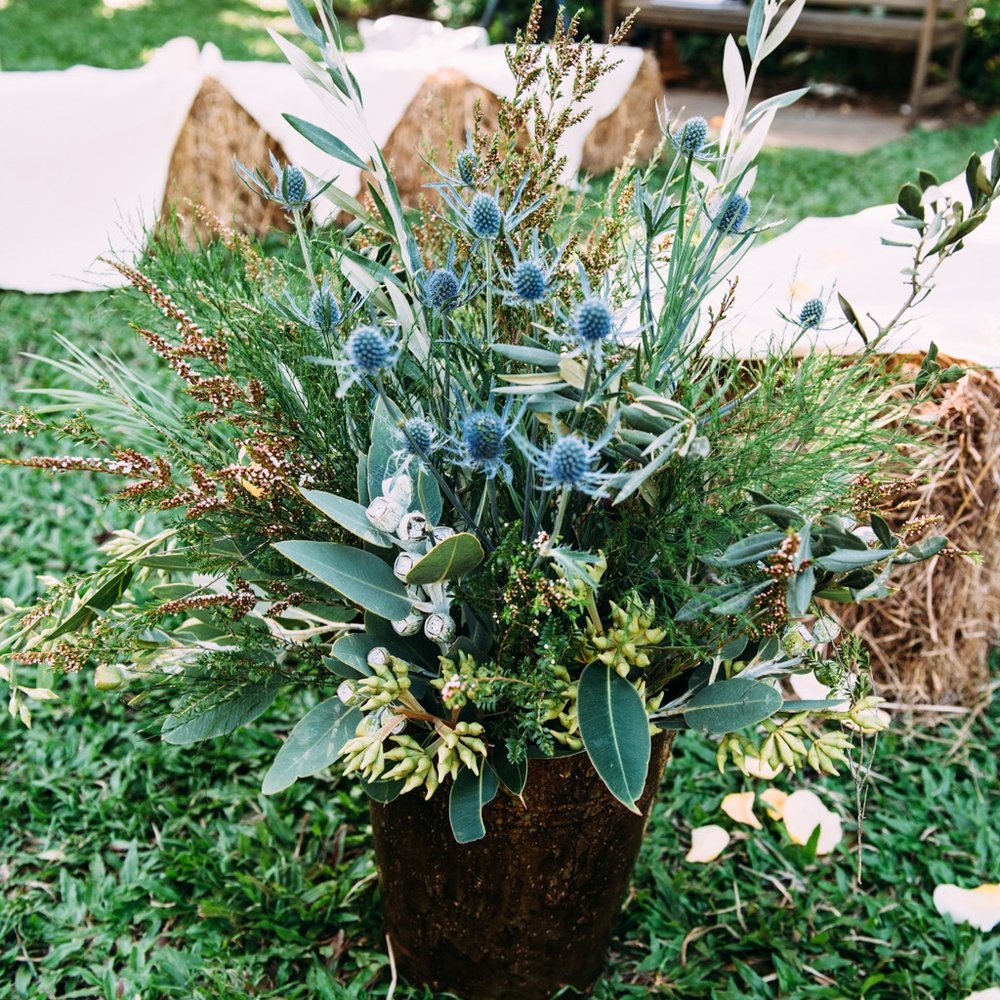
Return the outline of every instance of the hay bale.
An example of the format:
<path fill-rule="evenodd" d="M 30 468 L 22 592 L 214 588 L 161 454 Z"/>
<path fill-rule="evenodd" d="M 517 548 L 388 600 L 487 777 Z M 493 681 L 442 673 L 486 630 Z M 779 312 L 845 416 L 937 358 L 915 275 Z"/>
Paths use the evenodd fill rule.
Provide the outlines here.
<path fill-rule="evenodd" d="M 659 65 L 653 53 L 646 51 L 635 79 L 618 108 L 610 115 L 598 121 L 585 142 L 581 167 L 586 172 L 597 176 L 620 167 L 637 134 L 642 133 L 636 149 L 636 160 L 642 162 L 649 159 L 661 138 L 655 105 L 665 94 Z"/>
<path fill-rule="evenodd" d="M 383 150 L 405 205 L 416 206 L 428 183 L 438 179 L 428 162 L 448 162 L 465 143 L 467 130 L 472 129 L 478 105 L 485 133 L 495 132 L 499 100 L 495 94 L 475 84 L 458 70 L 441 69 L 428 77 L 394 129 Z M 581 167 L 586 173 L 601 174 L 621 166 L 638 132 L 643 134 L 637 148 L 637 160 L 649 159 L 660 138 L 655 105 L 664 93 L 658 65 L 654 56 L 647 52 L 624 100 L 612 114 L 597 122 L 584 144 Z"/>
<path fill-rule="evenodd" d="M 918 408 L 917 419 L 935 426 L 926 444 L 920 447 L 918 472 L 927 482 L 901 499 L 897 523 L 907 519 L 934 516 L 941 520 L 931 531 L 947 535 L 955 548 L 978 553 L 978 559 L 941 555 L 898 573 L 899 595 L 841 612 L 842 619 L 868 641 L 881 695 L 912 705 L 968 705 L 981 697 L 988 684 L 988 651 L 1000 638 L 1000 380 L 994 372 L 972 370 L 959 382 L 939 388 L 936 398 Z M 955 362 L 941 357 L 943 365 Z"/>
<path fill-rule="evenodd" d="M 496 132 L 499 100 L 493 93 L 475 84 L 461 72 L 453 69 L 440 69 L 429 75 L 393 130 L 383 149 L 383 154 L 389 166 L 404 204 L 416 208 L 422 194 L 427 196 L 426 185 L 440 178 L 429 164 L 435 162 L 450 162 L 466 142 L 466 132 L 473 127 L 478 103 L 486 132 Z M 367 190 L 367 175 L 363 175 L 362 192 Z"/>
<path fill-rule="evenodd" d="M 176 205 L 183 237 L 192 246 L 197 234 L 207 238 L 207 230 L 185 206 L 190 203 L 200 204 L 224 222 L 262 236 L 272 228 L 289 229 L 282 209 L 248 190 L 236 174 L 233 163 L 234 158 L 247 165 L 267 165 L 270 151 L 283 163 L 287 158 L 279 144 L 271 138 L 218 81 L 207 78 L 196 96 L 171 156 L 163 208 L 165 214 L 170 205 Z"/>

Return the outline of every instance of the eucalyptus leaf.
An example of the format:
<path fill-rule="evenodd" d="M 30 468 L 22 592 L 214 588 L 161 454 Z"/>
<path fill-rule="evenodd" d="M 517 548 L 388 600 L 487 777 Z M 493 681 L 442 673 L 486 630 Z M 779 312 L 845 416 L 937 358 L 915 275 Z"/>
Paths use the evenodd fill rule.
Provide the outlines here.
<path fill-rule="evenodd" d="M 368 170 L 368 164 L 353 152 L 344 142 L 325 130 L 291 114 L 285 113 L 281 116 L 298 132 L 311 143 L 324 152 L 343 162 L 362 170 Z"/>
<path fill-rule="evenodd" d="M 640 812 L 636 804 L 645 786 L 651 752 L 649 722 L 642 698 L 633 686 L 608 666 L 595 660 L 585 668 L 579 680 L 577 706 L 580 734 L 593 766 L 613 796 L 634 813 Z"/>
<path fill-rule="evenodd" d="M 897 557 L 896 562 L 900 564 L 909 564 L 922 561 L 930 558 L 942 551 L 949 544 L 946 536 L 931 536 L 919 540 L 909 547 L 901 556 Z"/>
<path fill-rule="evenodd" d="M 896 554 L 896 549 L 867 549 L 863 551 L 852 549 L 838 549 L 816 559 L 816 564 L 823 569 L 833 572 L 843 572 L 870 565 L 887 559 Z"/>
<path fill-rule="evenodd" d="M 500 742 L 494 747 L 491 757 L 491 763 L 501 783 L 513 794 L 518 796 L 522 793 L 527 781 L 528 767 L 527 757 L 516 763 L 510 758 L 505 742 Z"/>
<path fill-rule="evenodd" d="M 301 490 L 301 495 L 311 504 L 336 523 L 362 540 L 383 548 L 391 547 L 393 543 L 390 536 L 376 528 L 368 519 L 365 507 L 351 500 L 331 493 L 315 490 Z"/>
<path fill-rule="evenodd" d="M 692 728 L 715 733 L 725 733 L 740 730 L 756 724 L 769 717 L 779 710 L 783 701 L 781 694 L 768 682 L 737 677 L 711 684 L 696 693 L 687 703 L 684 709 L 684 719 Z"/>
<path fill-rule="evenodd" d="M 178 712 L 169 714 L 162 724 L 161 737 L 166 743 L 178 745 L 190 744 L 228 734 L 258 718 L 274 701 L 281 683 L 273 677 L 260 681 L 248 681 L 222 690 L 214 689 L 208 693 L 189 700 Z"/>
<path fill-rule="evenodd" d="M 449 821 L 456 842 L 461 844 L 473 842 L 485 838 L 486 832 L 482 817 L 482 809 L 495 798 L 499 788 L 499 781 L 496 773 L 490 764 L 485 760 L 480 763 L 480 772 L 478 776 L 467 768 L 462 768 L 452 785 L 449 797 Z"/>
<path fill-rule="evenodd" d="M 446 580 L 455 579 L 465 575 L 481 563 L 485 555 L 482 546 L 476 537 L 470 533 L 463 532 L 450 536 L 435 546 L 412 567 L 407 575 L 407 583 L 413 585 L 422 585 L 438 583 Z"/>
<path fill-rule="evenodd" d="M 789 699 L 784 700 L 778 711 L 783 714 L 796 714 L 800 712 L 841 711 L 849 704 L 849 699 L 843 698 L 839 699 L 823 699 L 811 700 Z"/>
<path fill-rule="evenodd" d="M 337 758 L 345 743 L 354 736 L 362 715 L 358 708 L 345 706 L 336 696 L 315 706 L 296 724 L 265 775 L 262 786 L 262 794 L 271 795 L 290 787 L 299 778 L 312 776 L 330 766 Z"/>
<path fill-rule="evenodd" d="M 340 544 L 302 540 L 294 540 L 273 544 L 277 551 L 352 602 L 390 621 L 405 618 L 412 610 L 412 605 L 401 582 L 397 580 L 389 566 L 374 554 Z"/>
<path fill-rule="evenodd" d="M 401 793 L 405 783 L 403 780 L 383 780 L 369 781 L 359 778 L 362 788 L 370 800 L 384 804 L 395 800 Z"/>

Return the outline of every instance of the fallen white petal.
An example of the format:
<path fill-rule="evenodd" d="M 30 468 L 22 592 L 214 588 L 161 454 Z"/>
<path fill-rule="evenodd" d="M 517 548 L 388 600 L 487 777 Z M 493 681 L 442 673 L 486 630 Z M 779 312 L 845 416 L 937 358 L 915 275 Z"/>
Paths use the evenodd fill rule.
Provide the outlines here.
<path fill-rule="evenodd" d="M 708 863 L 714 860 L 723 852 L 730 842 L 730 835 L 723 827 L 714 824 L 710 824 L 692 829 L 692 846 L 684 860 L 694 863 Z"/>
<path fill-rule="evenodd" d="M 986 883 L 971 889 L 966 889 L 953 884 L 941 884 L 936 887 L 933 894 L 933 901 L 936 909 L 943 915 L 949 916 L 958 923 L 964 922 L 984 932 L 990 932 L 1000 921 L 1000 884 L 992 884 Z"/>
<path fill-rule="evenodd" d="M 730 793 L 723 798 L 721 806 L 723 812 L 736 822 L 751 826 L 756 829 L 762 829 L 762 825 L 753 812 L 753 804 L 755 797 L 755 793 L 751 791 L 743 793 Z"/>
<path fill-rule="evenodd" d="M 751 777 L 758 778 L 764 780 L 771 780 L 784 770 L 785 764 L 779 764 L 777 768 L 773 767 L 770 763 L 753 756 L 746 756 L 743 763 L 746 771 Z"/>
<path fill-rule="evenodd" d="M 828 809 L 815 793 L 807 789 L 801 789 L 789 795 L 785 801 L 782 813 L 782 819 L 793 843 L 804 845 L 808 843 L 816 827 L 821 827 L 816 850 L 816 855 L 824 855 L 830 853 L 842 839 L 842 824 L 839 816 Z"/>
<path fill-rule="evenodd" d="M 816 678 L 813 672 L 794 674 L 789 675 L 787 679 L 796 697 L 802 700 L 821 700 L 826 699 L 832 694 L 832 689 L 820 683 Z"/>
<path fill-rule="evenodd" d="M 771 819 L 778 821 L 782 820 L 785 804 L 789 796 L 783 791 L 772 786 L 764 790 L 759 797 L 765 806 Z"/>
<path fill-rule="evenodd" d="M 1000 1000 L 1000 987 L 994 986 L 983 990 L 974 992 L 966 997 L 965 1000 Z"/>

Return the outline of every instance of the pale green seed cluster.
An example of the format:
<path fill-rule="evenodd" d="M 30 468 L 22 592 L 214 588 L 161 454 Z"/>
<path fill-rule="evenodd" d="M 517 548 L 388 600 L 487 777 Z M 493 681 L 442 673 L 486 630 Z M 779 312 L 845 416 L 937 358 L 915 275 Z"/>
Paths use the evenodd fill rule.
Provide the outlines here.
<path fill-rule="evenodd" d="M 583 743 L 579 733 L 579 726 L 577 712 L 577 684 L 573 682 L 567 670 L 559 664 L 550 669 L 556 684 L 555 692 L 542 701 L 539 707 L 540 720 L 545 723 L 554 723 L 558 725 L 550 727 L 553 738 L 568 749 L 576 751 L 583 749 Z"/>
<path fill-rule="evenodd" d="M 665 630 L 653 627 L 654 617 L 654 607 L 652 602 L 644 606 L 637 601 L 630 601 L 624 608 L 611 601 L 612 626 L 599 635 L 593 624 L 589 622 L 584 640 L 581 658 L 586 662 L 596 659 L 614 669 L 621 677 L 626 678 L 633 669 L 644 669 L 651 665 L 649 649 L 661 643 L 666 635 Z"/>
<path fill-rule="evenodd" d="M 395 765 L 382 775 L 383 780 L 404 780 L 402 794 L 424 786 L 425 798 L 429 799 L 447 776 L 454 779 L 463 765 L 478 776 L 480 759 L 487 755 L 487 746 L 482 737 L 485 729 L 478 723 L 459 721 L 452 729 L 443 725 L 438 727 L 438 738 L 426 747 L 411 737 L 404 735 L 392 736 L 394 747 L 384 753 L 385 759 Z"/>
<path fill-rule="evenodd" d="M 361 712 L 367 713 L 389 706 L 410 689 L 411 683 L 408 675 L 409 665 L 404 661 L 386 653 L 384 657 L 369 657 L 369 665 L 373 672 L 372 676 L 366 676 L 355 682 L 355 689 L 358 700 L 365 699 L 360 705 Z"/>

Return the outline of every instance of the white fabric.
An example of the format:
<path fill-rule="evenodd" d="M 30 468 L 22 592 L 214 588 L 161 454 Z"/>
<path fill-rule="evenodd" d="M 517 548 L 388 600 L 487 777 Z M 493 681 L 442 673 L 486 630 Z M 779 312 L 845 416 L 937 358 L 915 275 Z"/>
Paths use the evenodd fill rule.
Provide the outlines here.
<path fill-rule="evenodd" d="M 854 353 L 862 346 L 857 333 L 845 322 L 837 300 L 837 291 L 845 296 L 869 331 L 876 325 L 866 314 L 871 313 L 881 324 L 893 317 L 908 296 L 909 278 L 899 272 L 911 264 L 911 250 L 881 245 L 881 237 L 904 242 L 913 232 L 894 225 L 896 206 L 882 205 L 842 218 L 808 218 L 776 238 L 751 250 L 737 270 L 739 278 L 735 313 L 720 328 L 719 342 L 744 357 L 764 353 L 773 335 L 788 343 L 799 334 L 799 328 L 780 319 L 778 311 L 795 318 L 805 301 L 817 297 L 827 302 L 827 315 L 819 333 L 808 338 L 838 353 Z M 883 347 L 885 353 L 924 351 L 933 339 L 943 354 L 981 365 L 1000 368 L 1000 209 L 995 208 L 988 219 L 964 241 L 966 247 L 942 265 L 933 282 L 933 292 L 910 312 L 908 320 L 890 335 Z M 964 173 L 942 186 L 943 192 L 969 205 Z"/>
<path fill-rule="evenodd" d="M 58 292 L 116 286 L 122 279 L 96 260 L 101 255 L 133 260 L 163 201 L 171 152 L 204 78 L 216 78 L 294 161 L 325 180 L 337 175 L 337 186 L 353 195 L 360 189 L 360 170 L 333 161 L 301 137 L 281 116 L 286 112 L 337 132 L 326 109 L 288 64 L 224 61 L 214 45 L 200 53 L 192 39 L 175 39 L 156 52 L 148 64 L 134 70 L 107 70 L 83 67 L 51 72 L 0 72 L 0 133 L 7 138 L 7 153 L 0 161 L 0 287 L 30 292 Z M 422 44 L 401 49 L 379 48 L 347 56 L 363 94 L 370 134 L 383 146 L 431 72 L 451 68 L 498 96 L 511 96 L 514 84 L 501 46 L 466 48 L 471 36 L 441 28 Z M 571 180 L 580 167 L 585 141 L 594 125 L 617 108 L 634 81 L 642 61 L 642 50 L 622 47 L 616 54 L 621 61 L 587 100 L 591 116 L 568 131 L 559 151 L 568 158 L 563 180 Z M 387 30 L 383 42 L 395 37 Z"/>
<path fill-rule="evenodd" d="M 489 37 L 486 29 L 478 26 L 471 26 L 459 29 L 449 29 L 439 22 L 399 15 L 389 15 L 373 21 L 365 18 L 359 19 L 357 27 L 365 50 L 387 49 L 394 50 L 410 49 L 416 46 L 431 46 L 437 49 L 447 48 L 453 50 L 486 48 L 489 44 Z"/>
<path fill-rule="evenodd" d="M 198 46 L 192 39 L 178 38 L 157 51 L 147 65 L 134 70 L 109 70 L 80 66 L 65 71 L 0 73 L 0 134 L 6 138 L 4 154 L 0 159 L 0 287 L 32 292 L 88 290 L 120 283 L 116 274 L 95 259 L 112 253 L 129 260 L 144 240 L 143 231 L 155 221 L 164 196 L 171 153 L 202 79 Z"/>

